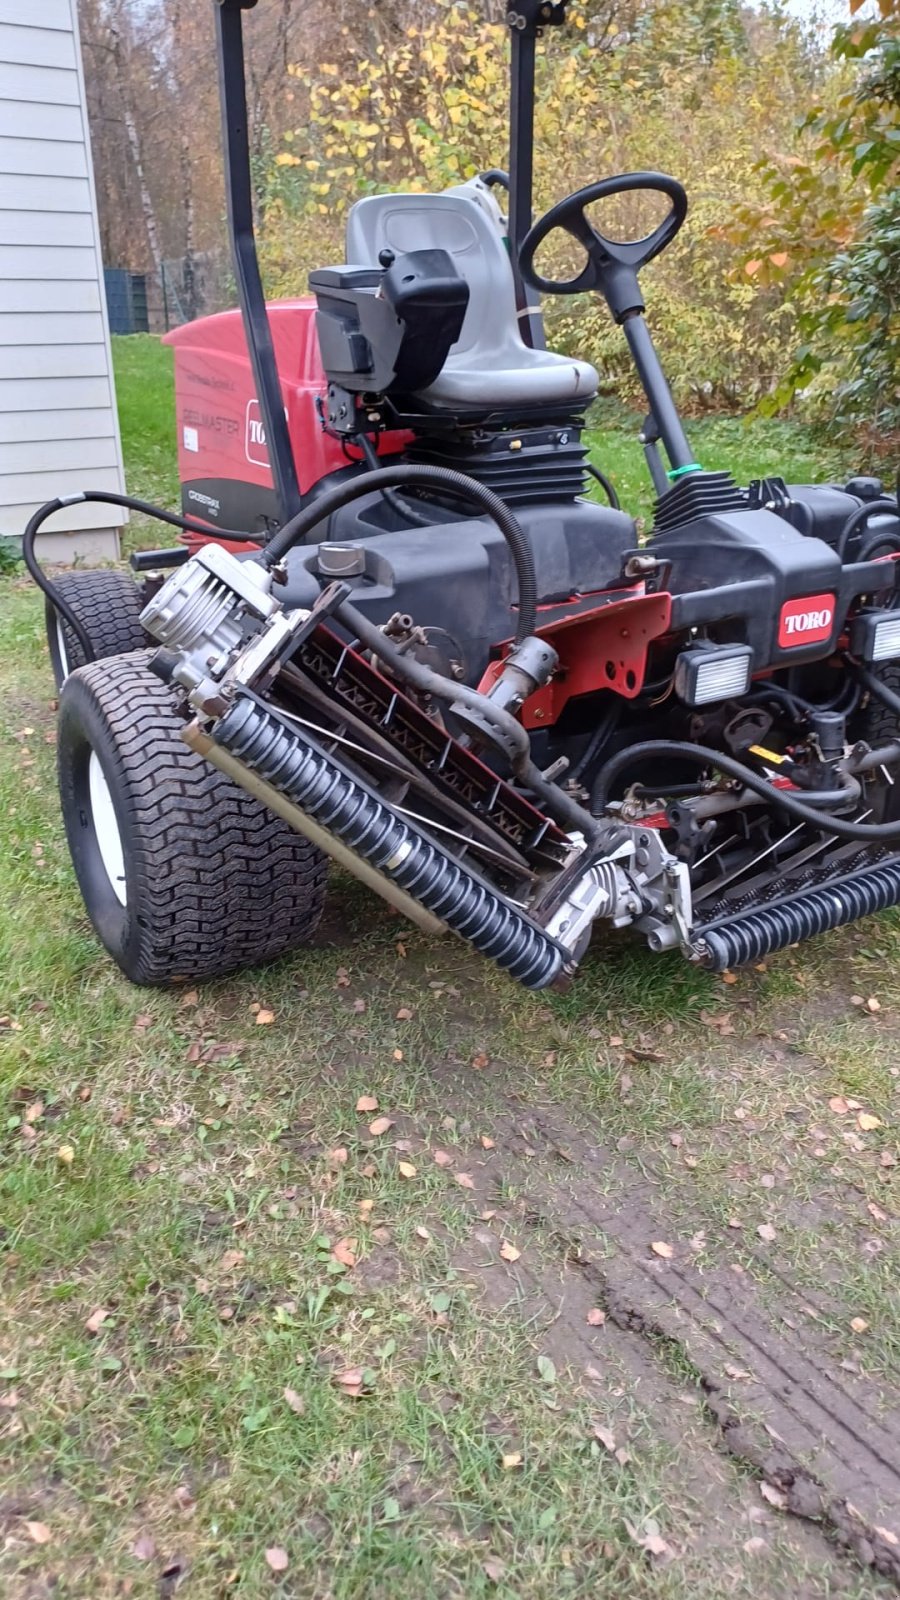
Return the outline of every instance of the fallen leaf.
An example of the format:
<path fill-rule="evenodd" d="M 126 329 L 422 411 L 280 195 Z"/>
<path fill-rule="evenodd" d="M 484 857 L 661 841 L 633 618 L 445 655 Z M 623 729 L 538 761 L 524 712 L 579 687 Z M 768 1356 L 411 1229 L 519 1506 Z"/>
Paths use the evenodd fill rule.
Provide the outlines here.
<path fill-rule="evenodd" d="M 336 977 L 336 983 L 338 987 L 348 987 L 350 983 L 350 975 L 345 967 L 338 967 Z"/>
<path fill-rule="evenodd" d="M 787 1503 L 786 1496 L 781 1490 L 765 1481 L 764 1481 L 760 1483 L 760 1492 L 762 1497 L 775 1508 L 784 1509 Z"/>
<path fill-rule="evenodd" d="M 43 1115 L 45 1107 L 43 1101 L 38 1100 L 27 1106 L 24 1112 L 24 1120 L 26 1124 L 32 1124 L 38 1121 Z"/>
<path fill-rule="evenodd" d="M 674 1255 L 674 1247 L 663 1241 L 656 1241 L 651 1243 L 650 1248 L 656 1255 L 664 1259 L 671 1259 Z"/>
<path fill-rule="evenodd" d="M 347 1237 L 339 1240 L 332 1249 L 331 1254 L 334 1259 L 342 1265 L 351 1270 L 357 1262 L 356 1250 L 358 1242 L 356 1238 Z"/>
<path fill-rule="evenodd" d="M 337 1167 L 346 1164 L 348 1160 L 348 1151 L 346 1147 L 337 1147 L 328 1152 L 328 1164 L 332 1167 Z"/>
<path fill-rule="evenodd" d="M 396 1019 L 403 1021 L 412 1020 L 413 1012 L 409 1007 L 400 1007 L 396 1013 Z"/>
<path fill-rule="evenodd" d="M 436 1150 L 432 1152 L 435 1163 L 440 1167 L 448 1167 L 452 1164 L 453 1158 L 449 1153 L 443 1150 Z"/>
<path fill-rule="evenodd" d="M 776 1184 L 776 1180 L 774 1174 L 766 1173 L 761 1175 L 760 1182 L 765 1189 L 773 1189 Z"/>
<path fill-rule="evenodd" d="M 25 1521 L 24 1525 L 28 1535 L 34 1543 L 41 1545 L 50 1542 L 53 1536 L 51 1530 L 45 1523 L 38 1521 Z"/>
<path fill-rule="evenodd" d="M 861 1317 L 857 1316 L 850 1320 L 850 1327 L 856 1334 L 861 1334 L 867 1331 L 869 1327 L 869 1323 Z"/>
<path fill-rule="evenodd" d="M 364 1014 L 367 1008 L 365 1000 L 361 997 L 354 998 L 352 1005 L 352 1009 L 355 1014 Z"/>
<path fill-rule="evenodd" d="M 474 1180 L 470 1174 L 463 1172 L 454 1174 L 456 1182 L 462 1187 L 471 1190 L 475 1190 L 475 1184 Z"/>
<path fill-rule="evenodd" d="M 882 1126 L 882 1121 L 876 1116 L 870 1113 L 860 1112 L 857 1117 L 857 1124 L 862 1131 L 872 1131 Z"/>
<path fill-rule="evenodd" d="M 880 1003 L 876 997 L 872 996 L 866 1000 L 866 1009 L 871 1013 L 878 1013 L 881 1009 Z"/>
<path fill-rule="evenodd" d="M 181 1008 L 187 1009 L 198 1005 L 199 997 L 197 989 L 193 988 L 184 992 L 181 999 L 180 1004 Z"/>
<path fill-rule="evenodd" d="M 728 985 L 733 985 L 739 982 L 738 974 L 726 969 L 721 975 L 722 982 Z"/>
<path fill-rule="evenodd" d="M 759 1553 L 767 1548 L 766 1541 L 759 1535 L 751 1537 L 744 1542 L 742 1547 L 745 1552 L 751 1554 L 755 1554 Z"/>
<path fill-rule="evenodd" d="M 683 1136 L 677 1132 L 672 1132 L 669 1136 L 669 1143 L 675 1148 L 679 1148 L 683 1143 Z"/>
<path fill-rule="evenodd" d="M 593 1428 L 593 1435 L 607 1450 L 611 1454 L 615 1453 L 617 1447 L 615 1437 L 612 1430 L 602 1425 L 597 1424 Z"/>
<path fill-rule="evenodd" d="M 494 1139 L 486 1135 L 481 1135 L 479 1141 L 482 1147 L 486 1150 L 490 1150 L 496 1147 Z"/>
<path fill-rule="evenodd" d="M 775 1228 L 769 1223 L 765 1223 L 758 1226 L 756 1230 L 759 1237 L 766 1242 L 773 1242 L 777 1236 Z"/>
<path fill-rule="evenodd" d="M 180 1485 L 175 1491 L 173 1497 L 175 1503 L 179 1510 L 186 1516 L 191 1515 L 196 1508 L 196 1501 L 190 1489 L 185 1485 Z"/>
<path fill-rule="evenodd" d="M 265 1560 L 272 1571 L 279 1573 L 286 1571 L 289 1565 L 289 1558 L 287 1552 L 281 1547 L 268 1547 L 265 1552 Z"/>
<path fill-rule="evenodd" d="M 501 1465 L 506 1470 L 511 1470 L 521 1465 L 523 1458 L 521 1452 L 510 1452 L 501 1456 Z"/>
<path fill-rule="evenodd" d="M 890 1530 L 884 1527 L 876 1525 L 874 1531 L 890 1545 L 896 1547 L 900 1542 L 897 1535 Z"/>
<path fill-rule="evenodd" d="M 156 1553 L 156 1546 L 152 1536 L 147 1533 L 141 1533 L 134 1541 L 131 1547 L 132 1553 L 138 1561 L 151 1561 Z"/>
<path fill-rule="evenodd" d="M 847 1113 L 850 1108 L 847 1099 L 843 1096 L 836 1095 L 830 1098 L 828 1103 L 831 1110 L 837 1114 L 842 1115 Z"/>
<path fill-rule="evenodd" d="M 472 1057 L 471 1066 L 477 1070 L 481 1070 L 485 1068 L 489 1065 L 489 1056 L 484 1052 L 478 1052 Z"/>
<path fill-rule="evenodd" d="M 431 1237 L 429 1230 L 425 1227 L 421 1225 L 417 1225 L 415 1229 L 416 1236 L 423 1241 L 429 1241 Z"/>
<path fill-rule="evenodd" d="M 482 1562 L 482 1569 L 489 1581 L 495 1584 L 499 1584 L 506 1574 L 507 1569 L 503 1562 L 495 1558 L 489 1558 Z"/>
<path fill-rule="evenodd" d="M 410 1179 L 416 1176 L 417 1170 L 414 1164 L 404 1161 L 398 1162 L 398 1170 L 401 1176 L 407 1179 Z"/>
<path fill-rule="evenodd" d="M 599 1308 L 591 1308 L 587 1314 L 586 1320 L 588 1325 L 596 1327 L 604 1325 L 606 1318 L 606 1312 Z"/>
<path fill-rule="evenodd" d="M 58 1161 L 62 1164 L 67 1166 L 73 1163 L 75 1156 L 75 1151 L 72 1145 L 68 1144 L 61 1145 L 56 1153 Z"/>
<path fill-rule="evenodd" d="M 270 1025 L 274 1023 L 275 1019 L 275 1013 L 269 1009 L 261 1008 L 257 1013 L 255 1019 L 256 1025 Z"/>
<path fill-rule="evenodd" d="M 302 1395 L 290 1387 L 285 1387 L 283 1391 L 283 1397 L 290 1410 L 297 1415 L 303 1415 L 305 1411 L 305 1402 Z"/>
<path fill-rule="evenodd" d="M 219 1262 L 219 1269 L 225 1272 L 230 1272 L 234 1270 L 245 1262 L 246 1256 L 242 1250 L 232 1249 L 224 1252 Z"/>
<path fill-rule="evenodd" d="M 372 1121 L 369 1126 L 369 1132 L 374 1136 L 380 1136 L 394 1126 L 394 1120 L 386 1116 L 380 1116 Z"/>
<path fill-rule="evenodd" d="M 516 1261 L 520 1258 L 521 1252 L 507 1240 L 503 1240 L 500 1247 L 500 1256 L 506 1261 L 512 1263 Z"/>
<path fill-rule="evenodd" d="M 392 1059 L 396 1062 L 402 1062 L 404 1058 L 402 1050 L 395 1048 L 392 1052 Z"/>
<path fill-rule="evenodd" d="M 102 1307 L 97 1307 L 86 1319 L 84 1324 L 86 1331 L 93 1335 L 98 1335 L 103 1324 L 108 1318 L 110 1314 L 106 1308 Z"/>
<path fill-rule="evenodd" d="M 379 1106 L 378 1098 L 373 1095 L 361 1095 L 356 1102 L 356 1108 L 357 1112 L 369 1112 L 376 1111 Z"/>
<path fill-rule="evenodd" d="M 888 1220 L 888 1216 L 876 1202 L 868 1202 L 867 1209 L 870 1214 L 876 1222 L 886 1223 Z"/>

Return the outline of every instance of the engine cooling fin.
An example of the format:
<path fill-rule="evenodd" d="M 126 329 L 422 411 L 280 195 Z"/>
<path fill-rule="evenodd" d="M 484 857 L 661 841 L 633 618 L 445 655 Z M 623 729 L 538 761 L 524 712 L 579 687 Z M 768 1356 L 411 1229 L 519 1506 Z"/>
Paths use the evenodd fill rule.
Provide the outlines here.
<path fill-rule="evenodd" d="M 325 832 L 364 861 L 527 988 L 542 989 L 568 973 L 569 960 L 565 949 L 469 868 L 453 858 L 410 821 L 397 815 L 376 793 L 315 742 L 306 731 L 287 725 L 275 711 L 245 691 L 209 731 L 212 741 L 286 797 Z"/>
<path fill-rule="evenodd" d="M 824 885 L 801 892 L 788 899 L 734 916 L 729 921 L 695 930 L 690 953 L 704 967 L 717 972 L 756 961 L 776 951 L 896 905 L 900 904 L 900 860 L 899 856 L 865 869 L 860 869 Z"/>

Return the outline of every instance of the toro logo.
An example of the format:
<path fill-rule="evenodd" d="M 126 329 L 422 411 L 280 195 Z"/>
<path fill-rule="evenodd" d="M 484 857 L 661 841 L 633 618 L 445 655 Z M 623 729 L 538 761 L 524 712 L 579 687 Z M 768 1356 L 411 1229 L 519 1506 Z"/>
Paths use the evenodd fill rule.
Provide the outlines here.
<path fill-rule="evenodd" d="M 246 415 L 245 454 L 249 463 L 265 467 L 270 466 L 265 430 L 258 400 L 252 399 L 247 404 Z"/>
<path fill-rule="evenodd" d="M 783 606 L 780 614 L 778 638 L 779 647 L 783 649 L 795 648 L 829 640 L 831 636 L 834 622 L 835 596 L 830 593 L 792 599 Z"/>

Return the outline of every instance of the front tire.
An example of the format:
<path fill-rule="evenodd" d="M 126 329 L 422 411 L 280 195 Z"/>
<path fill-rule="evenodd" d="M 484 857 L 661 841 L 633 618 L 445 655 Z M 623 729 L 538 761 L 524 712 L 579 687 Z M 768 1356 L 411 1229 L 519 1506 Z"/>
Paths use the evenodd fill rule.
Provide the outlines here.
<path fill-rule="evenodd" d="M 173 692 L 148 669 L 149 651 L 83 666 L 67 678 L 60 697 L 58 768 L 62 812 L 74 868 L 89 917 L 101 941 L 127 977 L 140 985 L 158 985 L 217 976 L 273 959 L 313 939 L 324 903 L 327 862 L 323 853 L 181 742 L 183 716 Z"/>
<path fill-rule="evenodd" d="M 91 644 L 93 660 L 98 660 L 144 648 L 150 643 L 139 621 L 143 600 L 141 589 L 127 573 L 115 570 L 68 573 L 54 579 L 54 586 L 79 620 Z M 72 629 L 47 596 L 45 604 L 45 620 L 49 652 L 56 685 L 59 690 L 71 672 L 86 664 L 85 653 Z"/>
<path fill-rule="evenodd" d="M 900 738 L 900 717 L 873 694 L 869 694 L 867 703 L 862 711 L 858 712 L 851 725 L 851 737 L 855 740 L 865 740 L 873 749 Z M 883 774 L 876 772 L 867 784 L 866 805 L 871 814 L 866 821 L 884 823 L 900 821 L 900 782 L 888 783 Z M 888 663 L 881 666 L 876 665 L 870 670 L 895 694 L 900 694 L 900 664 Z"/>

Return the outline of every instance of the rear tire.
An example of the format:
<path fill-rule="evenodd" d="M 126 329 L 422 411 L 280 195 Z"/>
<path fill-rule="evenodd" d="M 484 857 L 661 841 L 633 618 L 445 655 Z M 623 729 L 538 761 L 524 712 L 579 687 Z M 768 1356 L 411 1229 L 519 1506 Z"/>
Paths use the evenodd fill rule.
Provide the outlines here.
<path fill-rule="evenodd" d="M 60 697 L 58 765 L 62 810 L 72 861 L 88 914 L 100 939 L 126 976 L 140 985 L 158 985 L 216 976 L 273 959 L 314 938 L 324 902 L 327 864 L 322 852 L 181 742 L 185 719 L 171 690 L 148 669 L 149 651 L 82 666 L 67 678 Z"/>
<path fill-rule="evenodd" d="M 851 724 L 851 737 L 856 740 L 863 740 L 874 748 L 900 738 L 900 717 L 871 693 L 864 710 L 858 713 Z M 867 783 L 866 806 L 871 809 L 871 815 L 865 820 L 873 822 L 893 822 L 900 819 L 900 782 L 896 781 L 891 785 L 885 781 L 882 774 L 875 772 L 873 781 Z M 891 691 L 900 696 L 900 665 L 892 663 L 879 667 L 874 665 L 871 670 Z"/>
<path fill-rule="evenodd" d="M 143 601 L 141 589 L 128 573 L 114 570 L 69 573 L 53 580 L 53 584 L 81 623 L 91 644 L 94 661 L 144 648 L 150 642 L 139 621 Z M 69 674 L 86 663 L 85 653 L 72 629 L 47 597 L 45 605 L 45 619 L 51 663 L 57 688 L 61 688 Z"/>

